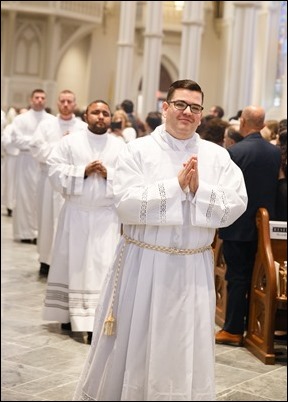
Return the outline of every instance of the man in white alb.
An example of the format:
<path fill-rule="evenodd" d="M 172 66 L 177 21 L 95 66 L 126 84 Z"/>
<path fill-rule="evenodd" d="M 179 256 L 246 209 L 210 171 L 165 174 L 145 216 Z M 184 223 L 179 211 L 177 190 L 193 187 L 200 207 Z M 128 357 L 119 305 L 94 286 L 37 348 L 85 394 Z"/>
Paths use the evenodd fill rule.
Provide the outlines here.
<path fill-rule="evenodd" d="M 112 188 L 114 177 L 114 167 L 119 154 L 126 145 L 107 132 L 111 123 L 111 112 L 107 103 L 102 100 L 96 100 L 88 105 L 86 112 L 84 116 L 88 126 L 86 130 L 73 133 L 62 138 L 54 147 L 47 161 L 49 165 L 49 177 L 54 188 L 62 194 L 65 200 L 59 216 L 48 279 L 43 315 L 44 320 L 59 321 L 62 325 L 62 329 L 68 329 L 70 323 L 72 331 L 88 332 L 88 342 L 90 341 L 94 322 L 95 311 L 106 274 L 111 263 L 120 237 L 120 222 L 115 208 Z"/>
<path fill-rule="evenodd" d="M 201 139 L 196 130 L 201 121 L 203 98 L 201 87 L 192 80 L 178 80 L 171 85 L 163 105 L 164 124 L 159 126 L 149 135 L 128 143 L 124 152 L 119 155 L 114 182 L 115 203 L 120 218 L 123 223 L 123 234 L 113 266 L 109 271 L 106 284 L 96 313 L 91 348 L 73 400 L 124 401 L 215 401 L 214 356 L 215 288 L 213 254 L 211 248 L 216 228 L 230 225 L 245 211 L 247 204 L 247 195 L 242 172 L 231 159 L 226 149 L 215 144 Z"/>
<path fill-rule="evenodd" d="M 39 174 L 39 165 L 32 155 L 30 148 L 30 141 L 39 123 L 43 120 L 47 122 L 56 118 L 45 111 L 46 99 L 46 94 L 44 90 L 40 89 L 34 89 L 31 95 L 30 104 L 30 109 L 25 113 L 17 115 L 14 119 L 12 123 L 13 130 L 11 130 L 11 144 L 20 150 L 16 164 L 16 184 L 15 207 L 13 213 L 13 236 L 15 240 L 19 240 L 24 243 L 36 243 L 38 233 L 37 210 L 37 185 Z"/>
<path fill-rule="evenodd" d="M 59 114 L 48 122 L 44 121 L 40 123 L 31 140 L 30 145 L 31 153 L 39 163 L 40 169 L 40 173 L 37 190 L 38 231 L 37 248 L 39 256 L 40 267 L 39 276 L 47 277 L 51 261 L 51 254 L 59 213 L 64 202 L 64 198 L 59 192 L 54 190 L 49 180 L 47 160 L 54 146 L 63 136 L 82 129 L 86 129 L 87 125 L 84 121 L 77 119 L 73 113 L 76 107 L 76 101 L 75 94 L 69 90 L 62 90 L 59 95 L 57 103 Z"/>

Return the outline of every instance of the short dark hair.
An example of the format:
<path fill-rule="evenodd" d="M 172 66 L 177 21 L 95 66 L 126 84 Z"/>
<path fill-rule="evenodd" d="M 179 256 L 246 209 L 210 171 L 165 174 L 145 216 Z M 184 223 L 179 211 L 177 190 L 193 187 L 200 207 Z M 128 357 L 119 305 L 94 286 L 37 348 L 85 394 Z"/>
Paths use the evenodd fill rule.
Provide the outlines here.
<path fill-rule="evenodd" d="M 242 141 L 244 137 L 240 134 L 240 132 L 233 127 L 227 127 L 227 136 L 231 139 L 235 141 L 235 143 Z"/>
<path fill-rule="evenodd" d="M 180 88 L 183 89 L 187 89 L 193 91 L 195 91 L 201 93 L 202 99 L 202 105 L 204 101 L 204 94 L 201 88 L 198 83 L 192 80 L 188 79 L 183 79 L 185 80 L 178 80 L 172 83 L 169 88 L 168 91 L 166 99 L 167 103 L 168 102 L 172 99 L 173 93 L 174 95 L 175 90 Z"/>
<path fill-rule="evenodd" d="M 214 105 L 214 108 L 217 113 L 217 117 L 222 118 L 224 115 L 224 109 L 220 106 L 216 105 L 215 107 Z"/>
<path fill-rule="evenodd" d="M 35 93 L 44 93 L 46 96 L 46 92 L 42 89 L 34 89 L 31 94 L 31 99 L 33 97 Z"/>
<path fill-rule="evenodd" d="M 105 101 L 100 99 L 96 99 L 98 100 L 95 100 L 89 103 L 89 104 L 86 109 L 85 114 L 88 114 L 88 111 L 91 106 L 92 105 L 96 103 L 101 103 L 105 104 L 108 108 L 110 112 L 111 116 L 112 115 L 111 110 L 109 104 Z"/>
<path fill-rule="evenodd" d="M 223 145 L 225 130 L 229 125 L 229 123 L 225 121 L 218 117 L 214 117 L 208 121 L 202 133 L 201 134 L 201 138 L 215 143 L 219 145 Z"/>
<path fill-rule="evenodd" d="M 145 120 L 148 126 L 153 130 L 155 130 L 156 127 L 162 124 L 162 114 L 159 112 L 157 111 L 153 112 L 153 111 L 148 113 L 146 118 Z"/>
<path fill-rule="evenodd" d="M 121 104 L 121 108 L 127 113 L 133 113 L 134 107 L 134 105 L 132 101 L 127 99 L 123 100 Z"/>

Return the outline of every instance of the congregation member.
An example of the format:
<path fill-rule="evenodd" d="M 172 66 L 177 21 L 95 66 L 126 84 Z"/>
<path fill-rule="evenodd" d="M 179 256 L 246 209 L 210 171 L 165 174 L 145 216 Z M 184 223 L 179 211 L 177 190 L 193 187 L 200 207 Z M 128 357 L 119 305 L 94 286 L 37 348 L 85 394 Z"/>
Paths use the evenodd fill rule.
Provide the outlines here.
<path fill-rule="evenodd" d="M 24 243 L 36 243 L 38 233 L 37 210 L 37 186 L 39 175 L 39 165 L 31 153 L 30 144 L 31 139 L 36 129 L 41 121 L 49 122 L 49 120 L 53 120 L 54 116 L 45 112 L 46 102 L 46 94 L 44 90 L 40 89 L 34 89 L 31 95 L 30 102 L 30 109 L 25 113 L 17 115 L 12 122 L 11 139 L 11 144 L 20 151 L 17 157 L 16 168 L 16 173 L 17 181 L 15 199 L 15 207 L 13 213 L 13 238 Z"/>
<path fill-rule="evenodd" d="M 114 189 L 115 203 L 123 228 L 123 234 L 95 315 L 95 323 L 91 347 L 73 400 L 130 401 L 202 401 L 215 400 L 214 357 L 215 294 L 213 253 L 211 248 L 216 228 L 232 224 L 246 210 L 247 196 L 243 176 L 240 169 L 231 159 L 227 150 L 213 143 L 201 139 L 196 132 L 202 116 L 204 94 L 196 82 L 187 79 L 174 82 L 169 88 L 162 112 L 165 123 L 157 127 L 151 134 L 130 142 L 119 156 L 114 177 Z"/>
<path fill-rule="evenodd" d="M 287 221 L 287 129 L 283 128 L 280 132 L 277 137 L 277 146 L 279 147 L 281 155 L 281 164 L 278 179 L 278 185 L 276 201 L 276 220 Z"/>
<path fill-rule="evenodd" d="M 126 99 L 122 101 L 120 105 L 119 105 L 122 110 L 124 110 L 127 115 L 132 127 L 135 129 L 137 138 L 142 135 L 144 131 L 145 133 L 145 128 L 144 124 L 137 114 L 135 113 L 134 108 L 134 104 L 131 99 Z"/>
<path fill-rule="evenodd" d="M 52 256 L 47 282 L 46 294 L 43 311 L 43 320 L 60 322 L 62 329 L 88 333 L 87 341 L 90 343 L 94 320 L 95 311 L 102 288 L 105 276 L 112 261 L 120 235 L 121 224 L 114 204 L 113 191 L 114 169 L 117 158 L 121 149 L 127 145 L 108 133 L 111 122 L 111 113 L 109 105 L 104 100 L 96 100 L 88 105 L 84 118 L 87 123 L 87 128 L 65 136 L 55 144 L 47 160 L 49 167 L 49 175 L 53 188 L 61 194 L 65 200 L 59 215 Z"/>
<path fill-rule="evenodd" d="M 250 105 L 244 108 L 241 115 L 239 130 L 243 139 L 227 149 L 232 159 L 239 167 L 243 173 L 248 196 L 248 205 L 246 211 L 232 224 L 225 228 L 219 228 L 219 236 L 223 241 L 223 254 L 227 267 L 225 278 L 227 282 L 227 305 L 225 321 L 222 329 L 216 333 L 216 343 L 237 346 L 243 346 L 243 335 L 248 326 L 249 298 L 254 263 L 257 250 L 258 236 L 256 222 L 256 215 L 259 208 L 267 208 L 270 220 L 274 220 L 276 216 L 276 200 L 279 170 L 280 170 L 281 156 L 278 148 L 262 137 L 261 132 L 264 126 L 265 112 L 262 107 Z"/>
<path fill-rule="evenodd" d="M 243 140 L 243 138 L 239 131 L 238 126 L 233 125 L 229 125 L 225 130 L 224 135 L 223 147 L 228 148 L 236 143 L 237 143 Z"/>
<path fill-rule="evenodd" d="M 209 111 L 209 114 L 214 117 L 221 119 L 224 117 L 224 110 L 221 106 L 217 105 L 215 105 L 211 107 Z"/>
<path fill-rule="evenodd" d="M 135 129 L 133 127 L 129 119 L 127 114 L 124 110 L 120 109 L 114 112 L 112 117 L 111 126 L 111 134 L 112 134 L 122 140 L 126 143 L 133 140 L 137 138 L 137 133 Z"/>
<path fill-rule="evenodd" d="M 152 111 L 148 113 L 145 119 L 145 127 L 146 131 L 144 135 L 147 135 L 154 131 L 156 128 L 157 127 L 162 124 L 162 116 L 161 112 L 156 111 Z"/>
<path fill-rule="evenodd" d="M 86 128 L 87 124 L 76 118 L 74 111 L 76 107 L 76 101 L 75 94 L 69 90 L 62 90 L 58 97 L 57 104 L 59 113 L 47 122 L 44 121 L 40 123 L 31 140 L 30 145 L 31 153 L 39 163 L 40 169 L 40 174 L 38 182 L 37 193 L 38 228 L 37 249 L 39 256 L 40 267 L 39 272 L 39 276 L 47 277 L 51 261 L 51 254 L 59 213 L 64 201 L 62 194 L 52 188 L 48 175 L 48 169 L 47 160 L 55 143 L 59 141 L 63 136 Z"/>

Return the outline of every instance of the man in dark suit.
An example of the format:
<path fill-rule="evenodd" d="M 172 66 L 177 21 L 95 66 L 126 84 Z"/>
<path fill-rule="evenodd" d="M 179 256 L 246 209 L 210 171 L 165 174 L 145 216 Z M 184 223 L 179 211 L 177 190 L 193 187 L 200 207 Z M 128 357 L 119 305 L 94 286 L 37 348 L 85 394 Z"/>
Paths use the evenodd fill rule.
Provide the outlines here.
<path fill-rule="evenodd" d="M 241 169 L 243 173 L 248 196 L 248 205 L 246 210 L 232 225 L 219 230 L 219 236 L 223 241 L 223 253 L 227 268 L 226 274 L 227 286 L 227 304 L 226 317 L 223 329 L 216 333 L 216 343 L 238 346 L 243 345 L 243 335 L 246 327 L 252 274 L 257 247 L 257 238 L 256 215 L 258 208 L 263 207 L 267 209 L 271 220 L 275 218 L 275 210 L 278 178 L 281 158 L 279 149 L 262 138 L 260 131 L 264 127 L 265 112 L 261 107 L 249 106 L 243 110 L 240 120 L 240 132 L 244 139 L 228 149 L 232 159 Z"/>

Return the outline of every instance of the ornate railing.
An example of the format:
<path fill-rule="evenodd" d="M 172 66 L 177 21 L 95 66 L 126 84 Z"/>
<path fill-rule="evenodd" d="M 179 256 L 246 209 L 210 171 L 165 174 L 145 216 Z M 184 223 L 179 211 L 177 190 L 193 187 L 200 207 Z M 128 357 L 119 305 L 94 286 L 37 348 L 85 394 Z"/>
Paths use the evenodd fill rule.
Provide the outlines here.
<path fill-rule="evenodd" d="M 91 22 L 100 22 L 102 21 L 105 2 L 103 1 L 1 1 L 1 10 L 13 10 L 22 12 L 43 13 L 52 14 L 65 17 L 72 18 L 79 20 L 83 20 Z"/>

